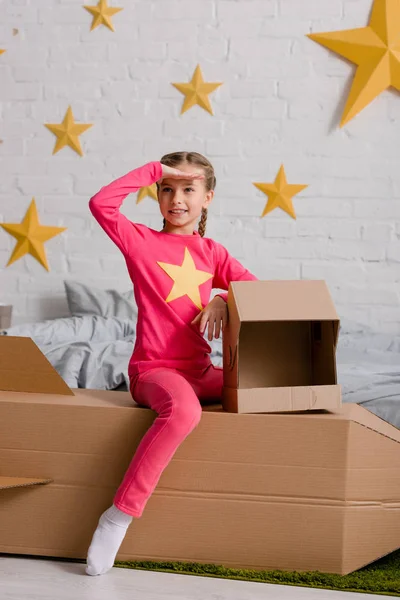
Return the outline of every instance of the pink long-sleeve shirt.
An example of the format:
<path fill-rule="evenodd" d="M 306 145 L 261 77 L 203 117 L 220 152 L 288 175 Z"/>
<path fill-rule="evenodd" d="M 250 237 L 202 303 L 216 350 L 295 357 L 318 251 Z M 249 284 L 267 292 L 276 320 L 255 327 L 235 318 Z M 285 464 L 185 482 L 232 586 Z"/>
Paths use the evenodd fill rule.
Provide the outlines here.
<path fill-rule="evenodd" d="M 227 290 L 231 281 L 257 279 L 231 256 L 223 246 L 208 238 L 202 238 L 197 231 L 190 235 L 173 234 L 154 230 L 144 225 L 133 223 L 119 211 L 126 196 L 145 186 L 150 186 L 162 177 L 162 163 L 152 162 L 132 171 L 103 188 L 90 199 L 89 206 L 93 215 L 103 229 L 123 253 L 129 274 L 133 283 L 138 312 L 136 340 L 128 371 L 130 378 L 149 369 L 163 367 L 184 370 L 201 370 L 209 365 L 211 349 L 197 327 L 190 323 L 208 303 L 212 288 Z M 227 294 L 221 293 L 222 297 L 226 300 Z"/>

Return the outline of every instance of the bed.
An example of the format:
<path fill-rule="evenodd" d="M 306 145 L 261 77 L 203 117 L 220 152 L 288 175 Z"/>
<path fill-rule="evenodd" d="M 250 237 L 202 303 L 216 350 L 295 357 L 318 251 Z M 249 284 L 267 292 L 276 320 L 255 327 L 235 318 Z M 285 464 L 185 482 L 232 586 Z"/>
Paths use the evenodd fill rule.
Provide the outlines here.
<path fill-rule="evenodd" d="M 1 332 L 2 335 L 27 336 L 32 338 L 68 385 L 73 388 L 108 389 L 127 390 L 129 382 L 127 370 L 135 339 L 137 311 L 132 292 L 122 293 L 115 290 L 98 290 L 78 282 L 65 281 L 65 288 L 71 316 L 34 323 L 17 325 Z M 400 429 L 400 337 L 374 331 L 362 325 L 344 320 L 341 325 L 337 354 L 338 381 L 342 387 L 344 402 L 358 403 Z M 215 340 L 211 343 L 212 351 L 211 359 L 215 365 L 222 365 L 222 351 L 221 340 Z"/>

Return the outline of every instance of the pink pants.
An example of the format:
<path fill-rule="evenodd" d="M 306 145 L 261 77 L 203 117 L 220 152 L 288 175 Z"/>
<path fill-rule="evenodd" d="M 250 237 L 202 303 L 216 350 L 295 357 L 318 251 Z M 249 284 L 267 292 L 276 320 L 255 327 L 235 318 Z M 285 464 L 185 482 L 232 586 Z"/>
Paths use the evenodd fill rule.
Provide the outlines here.
<path fill-rule="evenodd" d="M 221 398 L 223 381 L 222 369 L 211 365 L 203 371 L 185 372 L 164 368 L 157 368 L 140 374 L 133 382 L 131 392 L 136 402 L 152 409 L 157 413 L 157 417 L 141 441 L 130 464 L 122 482 L 115 495 L 114 504 L 122 511 L 135 517 L 140 517 L 149 498 L 156 486 L 164 469 L 168 465 L 179 446 L 198 424 L 202 415 L 201 401 Z"/>

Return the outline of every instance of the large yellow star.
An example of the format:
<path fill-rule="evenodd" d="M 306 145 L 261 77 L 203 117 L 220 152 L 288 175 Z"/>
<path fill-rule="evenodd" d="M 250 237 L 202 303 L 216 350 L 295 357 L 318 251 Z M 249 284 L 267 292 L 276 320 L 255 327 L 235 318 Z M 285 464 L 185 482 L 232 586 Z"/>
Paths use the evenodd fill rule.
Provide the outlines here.
<path fill-rule="evenodd" d="M 367 27 L 335 32 L 311 34 L 308 37 L 352 62 L 358 65 L 352 86 L 342 117 L 341 126 L 347 123 L 360 112 L 380 94 L 391 86 L 400 91 L 400 0 L 375 0 L 372 11 L 370 21 Z"/>
<path fill-rule="evenodd" d="M 308 187 L 307 185 L 288 184 L 285 176 L 284 166 L 282 165 L 273 184 L 263 183 L 254 183 L 253 185 L 263 192 L 268 196 L 268 202 L 261 216 L 262 217 L 277 208 L 280 208 L 289 214 L 292 218 L 296 219 L 296 215 L 292 203 L 292 198 L 301 191 Z"/>
<path fill-rule="evenodd" d="M 199 286 L 213 277 L 213 275 L 203 271 L 197 270 L 193 259 L 188 249 L 189 248 L 185 248 L 184 259 L 181 266 L 158 262 L 157 263 L 169 276 L 173 280 L 174 284 L 170 293 L 165 302 L 170 302 L 176 299 L 187 295 L 197 307 L 201 310 L 203 309 L 200 294 Z"/>
<path fill-rule="evenodd" d="M 198 65 L 195 70 L 192 79 L 189 83 L 173 83 L 172 85 L 186 96 L 182 108 L 181 115 L 196 104 L 213 115 L 212 107 L 209 100 L 208 95 L 217 89 L 223 83 L 205 83 L 200 66 Z"/>
<path fill-rule="evenodd" d="M 45 124 L 46 127 L 56 136 L 57 140 L 53 151 L 53 155 L 66 146 L 70 147 L 81 156 L 83 156 L 83 154 L 78 136 L 83 133 L 93 125 L 91 124 L 79 124 L 75 123 L 71 107 L 69 106 L 61 124 Z"/>
<path fill-rule="evenodd" d="M 4 49 L 0 49 L 0 55 L 6 52 L 6 50 Z"/>
<path fill-rule="evenodd" d="M 7 267 L 27 254 L 31 254 L 49 272 L 49 268 L 45 252 L 44 243 L 64 231 L 67 228 L 48 226 L 44 226 L 39 223 L 35 199 L 33 198 L 21 224 L 0 224 L 3 229 L 17 239 L 17 243 L 7 264 Z"/>
<path fill-rule="evenodd" d="M 137 195 L 137 202 L 135 203 L 139 204 L 142 200 L 148 196 L 152 198 L 157 201 L 158 201 L 157 190 L 156 184 L 152 184 L 154 185 L 142 187 L 139 191 Z"/>
<path fill-rule="evenodd" d="M 87 11 L 93 15 L 93 18 L 91 27 L 91 31 L 100 25 L 104 25 L 114 32 L 115 31 L 112 23 L 111 18 L 113 15 L 123 10 L 123 8 L 111 7 L 107 5 L 107 0 L 99 0 L 98 5 L 92 6 L 84 5 L 84 7 Z"/>

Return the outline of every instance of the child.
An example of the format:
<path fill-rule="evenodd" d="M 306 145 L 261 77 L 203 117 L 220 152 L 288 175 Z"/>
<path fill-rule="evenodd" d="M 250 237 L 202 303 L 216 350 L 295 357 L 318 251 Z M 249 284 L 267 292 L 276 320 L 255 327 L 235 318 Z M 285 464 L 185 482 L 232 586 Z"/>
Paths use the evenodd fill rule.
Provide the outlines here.
<path fill-rule="evenodd" d="M 207 328 L 208 341 L 218 337 L 227 321 L 226 292 L 209 301 L 212 288 L 227 290 L 231 281 L 257 279 L 217 243 L 204 237 L 207 218 L 207 210 L 213 198 L 216 181 L 212 165 L 201 154 L 180 152 L 164 156 L 160 162 L 152 162 L 127 174 L 101 189 L 89 202 L 90 210 L 100 225 L 123 253 L 134 288 L 138 309 L 136 344 L 129 364 L 130 392 L 137 403 L 153 409 L 158 415 L 139 445 L 111 506 L 101 516 L 88 552 L 86 572 L 90 575 L 101 575 L 110 569 L 132 518 L 139 518 L 163 471 L 180 445 L 199 423 L 202 411 L 200 401 L 221 397 L 223 381 L 222 369 L 213 366 L 209 355 L 212 349 L 202 336 Z M 119 210 L 127 195 L 157 182 L 159 207 L 164 220 L 163 231 L 156 231 L 143 225 L 132 223 Z M 194 230 L 200 216 L 198 231 Z"/>

